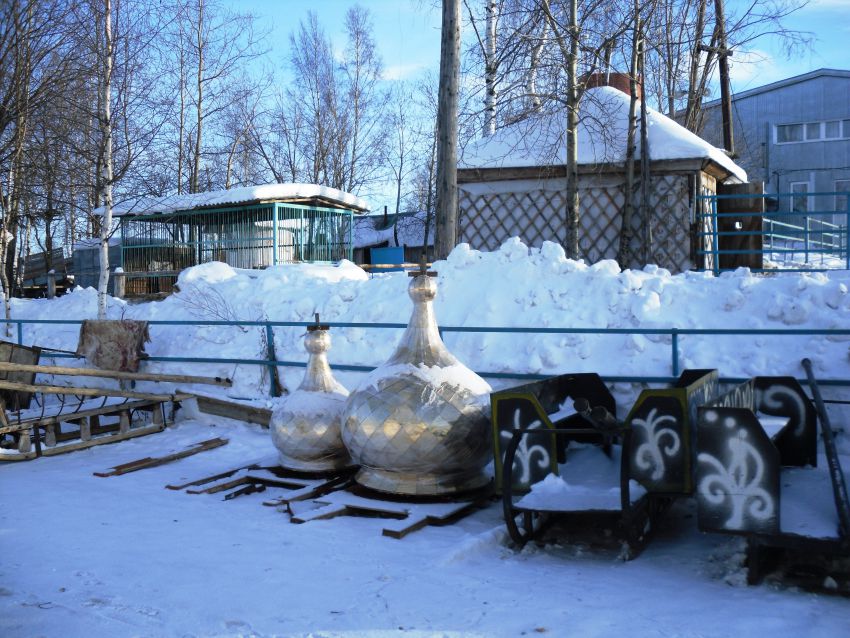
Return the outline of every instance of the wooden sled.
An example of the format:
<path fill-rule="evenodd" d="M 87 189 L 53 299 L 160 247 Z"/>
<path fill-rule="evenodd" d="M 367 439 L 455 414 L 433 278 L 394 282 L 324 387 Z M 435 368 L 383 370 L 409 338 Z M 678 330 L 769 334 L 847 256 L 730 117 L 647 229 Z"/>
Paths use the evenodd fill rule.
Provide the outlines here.
<path fill-rule="evenodd" d="M 170 421 L 173 405 L 194 396 L 184 392 L 164 393 L 137 392 L 130 390 L 32 383 L 36 374 L 71 377 L 86 376 L 112 379 L 118 381 L 146 381 L 180 383 L 204 383 L 228 387 L 231 381 L 223 378 L 106 371 L 97 369 L 50 366 L 0 361 L 0 374 L 5 373 L 7 379 L 12 375 L 29 375 L 30 382 L 0 380 L 0 391 L 14 397 L 16 406 L 22 406 L 21 397 L 27 397 L 26 407 L 9 410 L 4 402 L 0 411 L 0 462 L 26 460 L 68 452 L 108 443 L 112 443 L 162 431 Z M 34 406 L 28 399 L 34 395 L 39 398 Z"/>

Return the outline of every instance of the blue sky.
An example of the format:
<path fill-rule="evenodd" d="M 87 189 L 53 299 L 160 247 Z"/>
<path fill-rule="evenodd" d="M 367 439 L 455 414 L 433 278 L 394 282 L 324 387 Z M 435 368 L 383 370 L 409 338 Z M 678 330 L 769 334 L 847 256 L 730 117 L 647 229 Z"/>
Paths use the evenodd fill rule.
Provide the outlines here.
<path fill-rule="evenodd" d="M 787 58 L 775 38 L 766 37 L 758 41 L 750 52 L 736 51 L 731 60 L 734 91 L 741 91 L 823 67 L 850 69 L 850 53 L 846 43 L 850 38 L 850 0 L 810 0 L 805 7 L 786 19 L 787 26 L 812 33 L 815 39 L 813 51 Z M 436 0 L 361 0 L 360 4 L 370 10 L 374 21 L 376 41 L 384 61 L 387 78 L 410 78 L 429 68 L 436 70 L 439 64 L 440 10 Z M 270 62 L 280 65 L 288 52 L 288 36 L 311 9 L 315 11 L 328 34 L 342 46 L 344 39 L 344 15 L 347 8 L 355 3 L 348 0 L 231 0 L 232 7 L 256 13 L 271 31 L 272 55 Z M 727 0 L 727 11 L 730 15 L 750 4 L 752 0 Z"/>
<path fill-rule="evenodd" d="M 406 79 L 415 76 L 429 68 L 437 69 L 439 65 L 441 14 L 431 0 L 362 0 L 359 4 L 370 11 L 374 24 L 374 36 L 384 63 L 386 77 L 392 79 Z M 357 3 L 346 0 L 236 0 L 231 3 L 234 8 L 250 11 L 261 18 L 267 28 L 271 29 L 271 62 L 277 65 L 289 55 L 289 36 L 307 16 L 309 10 L 317 13 L 320 23 L 333 41 L 342 47 L 345 41 L 344 16 L 347 9 Z"/>
<path fill-rule="evenodd" d="M 787 18 L 785 22 L 787 27 L 808 32 L 814 39 L 812 50 L 804 53 L 796 53 L 789 59 L 782 50 L 776 38 L 766 37 L 754 43 L 754 49 L 748 52 L 736 52 L 730 60 L 734 91 L 742 91 L 821 68 L 850 69 L 850 50 L 847 45 L 850 35 L 850 0 L 810 0 L 806 6 Z M 749 4 L 752 0 L 726 0 L 730 11 Z"/>

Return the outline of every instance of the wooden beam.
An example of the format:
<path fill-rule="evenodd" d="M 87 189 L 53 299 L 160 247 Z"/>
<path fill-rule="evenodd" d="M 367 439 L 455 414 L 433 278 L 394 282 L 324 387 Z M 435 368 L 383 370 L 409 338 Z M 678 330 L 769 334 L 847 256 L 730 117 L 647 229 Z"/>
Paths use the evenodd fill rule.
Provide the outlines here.
<path fill-rule="evenodd" d="M 267 409 L 200 395 L 193 396 L 197 401 L 199 411 L 209 414 L 242 421 L 259 424 L 265 427 L 269 427 L 271 418 L 272 411 Z"/>
<path fill-rule="evenodd" d="M 68 386 L 58 386 L 43 384 L 27 384 L 0 380 L 0 389 L 4 389 L 28 392 L 36 392 L 46 394 L 65 394 L 81 396 L 110 397 L 120 397 L 138 399 L 144 399 L 161 402 L 170 401 L 180 401 L 194 397 L 186 393 L 161 394 L 146 393 L 122 390 Z"/>
<path fill-rule="evenodd" d="M 225 387 L 232 387 L 232 382 L 229 378 L 185 375 L 177 375 L 153 373 L 125 372 L 95 369 L 60 366 L 34 365 L 0 361 L 0 371 L 25 372 L 30 372 L 59 375 L 99 377 L 121 380 L 132 380 L 160 382 L 188 383 L 213 385 Z"/>

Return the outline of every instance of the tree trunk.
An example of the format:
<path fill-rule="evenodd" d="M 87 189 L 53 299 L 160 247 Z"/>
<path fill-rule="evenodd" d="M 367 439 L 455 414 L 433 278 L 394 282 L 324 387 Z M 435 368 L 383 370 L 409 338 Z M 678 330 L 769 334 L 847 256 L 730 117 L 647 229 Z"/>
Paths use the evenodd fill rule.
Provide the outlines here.
<path fill-rule="evenodd" d="M 648 136 L 647 106 L 646 100 L 642 98 L 640 111 L 641 127 L 641 163 L 640 167 L 641 219 L 643 224 L 644 234 L 643 238 L 644 264 L 649 264 L 653 259 L 653 242 L 651 222 L 651 208 L 649 204 L 649 197 L 651 185 L 650 166 L 650 152 Z M 642 41 L 639 50 L 639 74 L 641 78 L 645 77 L 645 50 Z"/>
<path fill-rule="evenodd" d="M 578 142 L 577 138 L 578 120 L 578 82 L 577 69 L 579 49 L 577 17 L 577 0 L 571 0 L 570 19 L 570 42 L 567 78 L 567 101 L 566 162 L 566 250 L 568 258 L 579 259 L 580 255 L 579 242 L 579 215 L 578 170 Z"/>
<path fill-rule="evenodd" d="M 438 115 L 437 210 L 435 252 L 435 259 L 446 258 L 457 242 L 457 121 L 460 53 L 460 0 L 443 0 L 441 50 Z"/>
<path fill-rule="evenodd" d="M 633 255 L 632 247 L 633 233 L 634 194 L 635 172 L 634 160 L 635 156 L 635 140 L 637 124 L 636 108 L 637 104 L 637 93 L 638 51 L 640 46 L 641 32 L 641 22 L 638 14 L 639 0 L 635 0 L 635 11 L 636 15 L 632 43 L 632 51 L 629 82 L 630 90 L 630 97 L 625 164 L 624 202 L 619 250 L 617 260 L 622 269 L 628 268 L 632 261 Z"/>
<path fill-rule="evenodd" d="M 98 320 L 106 319 L 107 301 L 107 293 L 109 277 L 109 237 L 112 224 L 113 187 L 112 128 L 111 99 L 111 87 L 113 60 L 114 55 L 112 33 L 112 9 L 111 0 L 104 0 L 104 43 L 103 70 L 101 106 L 101 128 L 103 143 L 103 182 L 105 199 L 103 220 L 100 231 L 100 271 L 98 285 Z"/>
<path fill-rule="evenodd" d="M 198 0 L 198 18 L 196 28 L 196 42 L 198 58 L 197 75 L 197 98 L 196 129 L 193 172 L 190 187 L 190 193 L 198 193 L 202 137 L 203 115 L 203 83 L 204 61 L 203 23 L 204 19 L 204 0 Z"/>
<path fill-rule="evenodd" d="M 486 14 L 485 68 L 485 109 L 484 136 L 490 136 L 494 134 L 496 129 L 496 74 L 497 70 L 496 61 L 496 0 L 488 0 Z"/>

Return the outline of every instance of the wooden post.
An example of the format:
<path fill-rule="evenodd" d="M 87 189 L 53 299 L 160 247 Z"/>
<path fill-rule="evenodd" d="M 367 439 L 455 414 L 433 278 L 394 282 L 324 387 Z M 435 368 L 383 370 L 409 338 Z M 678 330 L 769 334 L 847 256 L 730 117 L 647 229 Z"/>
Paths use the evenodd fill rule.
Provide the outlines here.
<path fill-rule="evenodd" d="M 113 297 L 120 299 L 125 298 L 126 286 L 126 275 L 121 267 L 117 267 L 114 271 L 113 275 Z"/>
<path fill-rule="evenodd" d="M 18 452 L 25 454 L 30 452 L 32 446 L 30 433 L 29 429 L 20 431 L 18 442 Z"/>
<path fill-rule="evenodd" d="M 122 411 L 119 415 L 119 432 L 122 434 L 129 432 L 130 426 L 130 416 L 128 411 Z"/>
<path fill-rule="evenodd" d="M 164 403 L 160 403 L 153 406 L 152 413 L 152 421 L 154 425 L 158 426 L 162 426 L 164 423 L 164 414 L 163 416 Z"/>
<path fill-rule="evenodd" d="M 89 418 L 84 418 L 79 421 L 80 435 L 80 439 L 83 441 L 87 441 L 91 440 L 91 423 Z"/>
<path fill-rule="evenodd" d="M 44 442 L 47 447 L 53 447 L 57 444 L 56 429 L 56 424 L 48 424 L 45 428 L 45 437 Z"/>
<path fill-rule="evenodd" d="M 47 299 L 54 299 L 56 296 L 56 275 L 55 270 L 51 269 L 47 274 Z"/>

